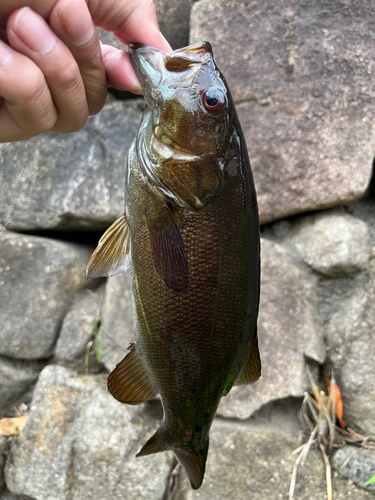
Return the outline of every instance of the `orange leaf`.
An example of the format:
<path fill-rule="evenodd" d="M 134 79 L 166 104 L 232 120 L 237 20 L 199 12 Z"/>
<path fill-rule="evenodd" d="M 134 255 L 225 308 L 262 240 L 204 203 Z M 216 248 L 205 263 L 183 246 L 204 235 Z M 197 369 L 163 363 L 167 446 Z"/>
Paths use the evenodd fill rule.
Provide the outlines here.
<path fill-rule="evenodd" d="M 343 417 L 343 404 L 341 395 L 341 391 L 337 384 L 335 384 L 335 392 L 334 396 L 335 404 L 335 409 L 336 417 L 338 421 L 340 426 L 342 429 L 346 429 L 347 425 L 347 424 Z M 331 393 L 331 381 L 325 377 L 324 376 L 328 389 L 329 396 Z"/>
<path fill-rule="evenodd" d="M 27 414 L 26 416 L 22 416 L 13 418 L 4 418 L 0 420 L 0 436 L 4 436 L 8 437 L 13 436 L 19 436 L 21 432 L 25 426 L 28 418 Z"/>

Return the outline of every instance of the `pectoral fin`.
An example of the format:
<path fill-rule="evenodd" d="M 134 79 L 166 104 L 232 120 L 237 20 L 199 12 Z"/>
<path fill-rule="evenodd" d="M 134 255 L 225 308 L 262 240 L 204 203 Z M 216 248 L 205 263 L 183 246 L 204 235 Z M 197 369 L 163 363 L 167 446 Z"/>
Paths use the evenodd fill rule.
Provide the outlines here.
<path fill-rule="evenodd" d="M 258 339 L 256 335 L 252 341 L 252 345 L 250 353 L 248 358 L 240 375 L 236 380 L 235 385 L 241 385 L 250 384 L 256 381 L 260 378 L 261 374 L 261 363 L 258 346 Z"/>
<path fill-rule="evenodd" d="M 178 293 L 187 292 L 189 278 L 188 271 L 188 262 L 183 237 L 170 209 L 165 205 L 157 210 L 146 213 L 146 218 L 148 226 L 152 251 L 153 260 L 157 271 L 164 281 L 168 288 Z"/>
<path fill-rule="evenodd" d="M 133 405 L 137 405 L 153 398 L 157 393 L 153 388 L 150 382 L 149 378 L 142 365 L 137 355 L 135 345 L 132 341 L 128 348 L 130 351 L 116 367 L 109 376 L 107 381 L 108 389 L 114 398 L 121 402 Z"/>
<path fill-rule="evenodd" d="M 87 278 L 106 277 L 111 276 L 126 271 L 130 264 L 130 238 L 128 225 L 125 214 L 124 214 L 110 226 L 108 230 L 103 235 L 87 266 L 86 274 Z"/>

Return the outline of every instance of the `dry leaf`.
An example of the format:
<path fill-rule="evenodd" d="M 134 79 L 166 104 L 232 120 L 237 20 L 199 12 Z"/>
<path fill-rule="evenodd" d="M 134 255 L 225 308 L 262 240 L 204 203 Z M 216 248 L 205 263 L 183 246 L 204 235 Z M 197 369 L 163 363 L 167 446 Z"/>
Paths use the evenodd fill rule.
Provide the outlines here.
<path fill-rule="evenodd" d="M 0 420 L 0 436 L 4 436 L 8 437 L 13 436 L 19 436 L 26 424 L 28 417 L 27 415 L 13 418 L 4 418 Z"/>
<path fill-rule="evenodd" d="M 335 392 L 334 396 L 335 404 L 335 411 L 337 419 L 342 429 L 346 429 L 347 428 L 347 424 L 343 417 L 343 405 L 340 388 L 339 388 L 337 384 L 335 384 Z M 325 377 L 325 381 L 327 385 L 329 396 L 331 393 L 331 381 Z"/>

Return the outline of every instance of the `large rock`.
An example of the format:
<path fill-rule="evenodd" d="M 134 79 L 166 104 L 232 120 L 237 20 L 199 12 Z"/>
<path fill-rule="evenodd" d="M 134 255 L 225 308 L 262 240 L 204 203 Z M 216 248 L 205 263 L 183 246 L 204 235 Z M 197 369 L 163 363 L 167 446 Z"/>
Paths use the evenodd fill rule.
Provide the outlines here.
<path fill-rule="evenodd" d="M 0 221 L 10 229 L 19 230 L 58 229 L 78 229 L 107 228 L 124 210 L 124 199 L 125 165 L 129 146 L 137 131 L 140 122 L 144 104 L 142 100 L 121 102 L 113 102 L 105 106 L 101 113 L 89 119 L 84 128 L 78 132 L 71 134 L 48 133 L 28 140 L 16 143 L 0 144 Z"/>
<path fill-rule="evenodd" d="M 78 358 L 82 358 L 85 354 L 87 345 L 93 337 L 94 328 L 100 317 L 100 308 L 102 300 L 102 290 L 97 291 L 87 290 L 83 290 L 74 301 L 72 306 L 64 318 L 59 336 L 56 345 L 54 353 L 57 361 L 69 361 Z"/>
<path fill-rule="evenodd" d="M 375 475 L 375 450 L 360 448 L 358 446 L 348 445 L 336 451 L 332 458 L 332 465 L 343 475 L 354 482 L 354 483 L 363 488 L 364 487 L 375 495 L 375 483 L 369 484 L 368 486 L 364 486 L 367 481 Z"/>
<path fill-rule="evenodd" d="M 359 289 L 353 296 L 343 303 L 340 309 L 333 315 L 325 327 L 325 331 L 329 364 L 334 370 L 341 387 L 344 403 L 345 416 L 350 426 L 360 431 L 366 435 L 375 435 L 375 367 L 372 347 L 373 343 L 375 324 L 375 261 L 370 259 L 370 276 L 367 284 L 363 289 Z"/>
<path fill-rule="evenodd" d="M 298 220 L 286 237 L 286 241 L 290 244 L 302 260 L 314 270 L 328 277 L 334 278 L 347 276 L 365 270 L 367 266 L 370 253 L 369 242 L 369 232 L 367 224 L 363 221 L 346 214 L 328 213 L 305 217 Z"/>
<path fill-rule="evenodd" d="M 120 404 L 108 393 L 103 376 L 79 376 L 64 368 L 51 365 L 42 372 L 36 388 L 27 424 L 20 436 L 12 444 L 5 468 L 6 483 L 9 490 L 15 494 L 42 500 L 76 500 L 86 498 L 101 500 L 125 499 L 130 500 L 149 499 L 162 500 L 166 478 L 170 465 L 171 454 L 154 455 L 140 459 L 135 458 L 135 454 L 151 433 L 155 424 L 147 421 L 144 405 L 134 407 Z"/>
<path fill-rule="evenodd" d="M 13 233 L 0 227 L 0 355 L 18 358 L 31 359 L 46 358 L 50 356 L 64 315 L 78 291 L 86 283 L 85 268 L 91 251 L 85 247 L 48 238 Z"/>
<path fill-rule="evenodd" d="M 258 324 L 259 346 L 262 362 L 262 376 L 256 383 L 232 388 L 229 394 L 221 400 L 218 412 L 226 417 L 247 418 L 263 405 L 277 399 L 285 398 L 290 396 L 299 397 L 310 387 L 306 374 L 306 362 L 312 363 L 313 370 L 325 360 L 325 349 L 322 332 L 319 326 L 317 318 L 316 278 L 304 267 L 290 255 L 284 247 L 271 241 L 263 239 L 261 252 L 262 270 L 260 310 Z"/>
<path fill-rule="evenodd" d="M 14 361 L 0 357 L 0 419 L 9 406 L 17 404 L 25 393 L 32 388 L 36 381 L 39 374 L 38 370 L 33 367 L 24 366 L 24 362 Z"/>
<path fill-rule="evenodd" d="M 0 498 L 2 493 L 1 493 L 4 489 L 5 487 L 5 482 L 3 472 L 3 470 L 5 462 L 5 452 L 7 444 L 7 440 L 5 436 L 0 436 Z"/>
<path fill-rule="evenodd" d="M 111 371 L 115 368 L 116 364 L 120 362 L 127 352 L 127 348 L 132 340 L 134 340 L 132 311 L 130 287 L 130 272 L 111 277 L 107 280 L 103 302 L 101 309 L 101 324 L 98 335 L 98 343 L 99 357 L 107 369 Z"/>
<path fill-rule="evenodd" d="M 246 138 L 254 172 L 262 223 L 303 211 L 321 209 L 358 198 L 364 191 L 370 179 L 375 146 L 374 112 L 375 90 L 373 84 L 375 38 L 368 35 L 374 31 L 373 0 L 350 2 L 346 0 L 292 2 L 288 0 L 272 1 L 202 0 L 192 7 L 190 41 L 208 40 L 212 43 L 217 64 L 226 77 L 234 97 Z"/>
<path fill-rule="evenodd" d="M 192 491 L 184 473 L 182 482 L 174 500 L 238 500 L 242 499 L 261 500 L 272 500 L 287 499 L 293 466 L 296 458 L 290 454 L 298 447 L 296 439 L 277 432 L 255 432 L 215 422 L 211 431 L 210 448 L 204 482 L 199 490 Z M 306 463 L 306 467 L 300 467 L 295 490 L 295 498 L 299 500 L 321 500 L 326 498 L 325 469 L 323 461 L 315 451 L 310 451 Z M 350 498 L 361 500 L 374 498 L 371 494 L 358 488 L 350 482 L 341 478 L 333 478 L 333 491 L 335 500 L 346 500 Z"/>

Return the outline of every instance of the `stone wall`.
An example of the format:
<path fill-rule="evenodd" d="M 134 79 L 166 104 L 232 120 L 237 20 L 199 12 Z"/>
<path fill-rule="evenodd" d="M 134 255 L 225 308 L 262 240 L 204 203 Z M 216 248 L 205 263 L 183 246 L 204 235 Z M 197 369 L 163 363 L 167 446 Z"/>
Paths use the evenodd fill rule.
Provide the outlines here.
<path fill-rule="evenodd" d="M 131 97 L 121 101 L 111 96 L 102 112 L 90 120 L 80 132 L 65 135 L 50 133 L 20 143 L 0 144 L 0 417 L 28 413 L 28 423 L 18 438 L 0 438 L 0 499 L 71 500 L 166 499 L 172 482 L 176 500 L 219 499 L 287 499 L 300 425 L 297 416 L 304 392 L 311 389 L 305 370 L 308 364 L 317 380 L 334 372 L 342 391 L 346 419 L 351 428 L 368 435 L 375 435 L 375 367 L 372 348 L 375 325 L 375 196 L 371 180 L 375 147 L 375 60 L 375 9 L 372 0 L 295 1 L 291 0 L 210 0 L 171 2 L 155 0 L 161 27 L 174 48 L 202 40 L 211 41 L 216 61 L 228 81 L 243 125 L 257 188 L 262 228 L 262 289 L 259 322 L 259 335 L 263 369 L 262 378 L 252 386 L 235 387 L 222 401 L 213 425 L 205 482 L 198 492 L 191 491 L 185 475 L 170 475 L 174 457 L 169 452 L 135 460 L 135 454 L 156 428 L 163 414 L 158 398 L 137 408 L 119 404 L 106 390 L 106 375 L 122 358 L 133 335 L 128 274 L 104 280 L 85 281 L 85 265 L 102 231 L 123 212 L 124 161 L 142 115 L 143 99 Z M 349 446 L 334 457 L 334 466 L 351 480 L 335 473 L 333 483 L 335 499 L 373 498 L 375 487 L 360 488 L 375 472 L 375 452 L 351 454 Z M 311 453 L 297 483 L 296 498 L 311 500 L 325 498 L 324 466 L 318 455 Z"/>

